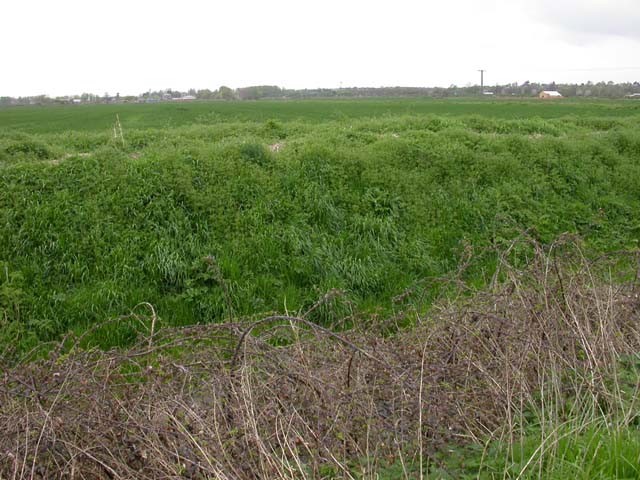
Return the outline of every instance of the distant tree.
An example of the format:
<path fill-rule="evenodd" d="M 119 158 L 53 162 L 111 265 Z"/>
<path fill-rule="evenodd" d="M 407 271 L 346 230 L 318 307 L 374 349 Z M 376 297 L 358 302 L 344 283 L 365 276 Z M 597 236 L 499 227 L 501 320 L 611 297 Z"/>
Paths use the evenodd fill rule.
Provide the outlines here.
<path fill-rule="evenodd" d="M 216 94 L 216 97 L 223 100 L 232 100 L 236 98 L 235 92 L 230 88 L 226 86 L 221 86 L 218 90 Z"/>
<path fill-rule="evenodd" d="M 283 91 L 279 86 L 261 85 L 259 86 L 253 86 L 241 88 L 237 90 L 238 97 L 243 100 L 254 100 L 264 98 L 281 98 L 284 96 Z M 334 96 L 335 91 L 325 89 L 322 96 Z"/>
<path fill-rule="evenodd" d="M 214 92 L 208 89 L 203 89 L 196 91 L 193 95 L 197 98 L 203 100 L 209 100 L 214 98 L 215 96 Z"/>

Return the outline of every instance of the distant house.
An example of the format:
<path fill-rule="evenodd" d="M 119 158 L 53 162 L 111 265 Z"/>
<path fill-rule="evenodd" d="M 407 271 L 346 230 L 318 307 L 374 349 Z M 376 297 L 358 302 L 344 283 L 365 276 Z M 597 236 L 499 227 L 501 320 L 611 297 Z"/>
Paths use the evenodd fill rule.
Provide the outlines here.
<path fill-rule="evenodd" d="M 174 101 L 191 101 L 196 100 L 196 97 L 191 95 L 185 95 L 185 96 L 173 98 Z"/>
<path fill-rule="evenodd" d="M 626 95 L 626 98 L 640 98 L 640 93 L 634 93 Z"/>
<path fill-rule="evenodd" d="M 561 93 L 557 91 L 552 91 L 546 90 L 548 91 L 543 91 L 539 94 L 539 98 L 544 99 L 556 99 L 563 98 L 563 97 Z"/>
<path fill-rule="evenodd" d="M 489 96 L 493 96 L 494 94 L 494 92 L 488 91 L 482 91 L 483 95 Z"/>

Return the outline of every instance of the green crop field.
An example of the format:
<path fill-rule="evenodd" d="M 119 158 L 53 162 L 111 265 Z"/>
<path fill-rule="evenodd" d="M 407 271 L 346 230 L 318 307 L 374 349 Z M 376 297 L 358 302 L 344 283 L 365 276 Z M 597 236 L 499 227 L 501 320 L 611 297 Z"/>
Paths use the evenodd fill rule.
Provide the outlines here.
<path fill-rule="evenodd" d="M 151 303 L 157 311 L 161 327 L 216 323 L 275 312 L 303 312 L 333 288 L 344 293 L 350 326 L 413 308 L 418 315 L 428 311 L 438 288 L 428 287 L 419 303 L 408 304 L 398 297 L 425 280 L 456 272 L 471 250 L 478 260 L 464 274 L 464 280 L 481 289 L 489 284 L 496 269 L 496 252 L 524 234 L 545 246 L 567 233 L 581 237 L 586 250 L 595 254 L 637 249 L 640 238 L 640 103 L 632 101 L 445 100 L 425 99 L 362 99 L 348 100 L 278 101 L 0 108 L 0 352 L 13 359 L 44 341 L 58 340 L 71 331 L 80 334 L 99 322 L 125 314 L 142 301 Z M 131 329 L 113 327 L 96 334 L 92 342 L 104 348 L 129 346 L 134 338 Z M 319 309 L 313 321 L 331 326 L 331 314 Z M 394 328 L 410 330 L 416 319 L 405 316 Z M 528 449 L 537 430 L 526 435 Z M 523 249 L 520 257 L 524 263 L 530 251 Z M 589 439 L 576 438 L 576 449 Z M 117 114 L 123 130 L 114 129 Z"/>
<path fill-rule="evenodd" d="M 640 103 L 632 100 L 589 100 L 567 99 L 560 102 L 550 103 L 527 99 L 503 100 L 499 101 L 466 99 L 398 98 L 394 99 L 358 99 L 338 100 L 213 102 L 105 105 L 98 106 L 16 107 L 0 110 L 0 129 L 33 133 L 59 133 L 68 131 L 103 132 L 110 128 L 116 114 L 120 114 L 129 128 L 141 129 L 152 128 L 171 128 L 196 124 L 211 125 L 235 121 L 242 122 L 257 122 L 272 119 L 289 122 L 318 123 L 348 119 L 410 115 L 426 115 L 459 116 L 477 115 L 498 119 L 584 117 L 624 118 L 640 115 Z"/>

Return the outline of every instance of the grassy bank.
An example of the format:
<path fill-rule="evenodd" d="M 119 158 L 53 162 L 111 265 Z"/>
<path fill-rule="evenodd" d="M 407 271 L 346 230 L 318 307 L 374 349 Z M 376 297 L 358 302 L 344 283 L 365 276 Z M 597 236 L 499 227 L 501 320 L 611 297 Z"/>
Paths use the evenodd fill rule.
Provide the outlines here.
<path fill-rule="evenodd" d="M 172 128 L 130 129 L 128 116 L 121 114 L 125 138 L 114 140 L 112 131 L 33 134 L 4 129 L 0 134 L 0 274 L 1 344 L 25 348 L 123 313 L 142 301 L 154 304 L 164 325 L 204 323 L 279 310 L 301 311 L 334 287 L 345 292 L 360 311 L 392 311 L 394 297 L 424 279 L 456 270 L 468 249 L 501 246 L 525 229 L 538 240 L 546 243 L 564 232 L 577 233 L 597 252 L 636 247 L 640 233 L 640 117 L 614 118 L 603 116 L 508 120 L 485 116 L 390 116 L 311 123 L 294 121 L 232 121 Z M 495 256 L 490 255 L 469 275 L 478 285 L 488 282 L 495 268 Z M 98 341 L 105 346 L 127 344 L 127 334 L 114 331 Z M 429 293 L 418 309 L 429 305 Z"/>
<path fill-rule="evenodd" d="M 635 102 L 563 101 L 391 100 L 166 104 L 0 109 L 0 405 L 0 478 L 304 478 L 387 479 L 406 478 L 640 478 L 637 410 L 639 363 L 637 250 L 640 237 L 640 112 Z"/>

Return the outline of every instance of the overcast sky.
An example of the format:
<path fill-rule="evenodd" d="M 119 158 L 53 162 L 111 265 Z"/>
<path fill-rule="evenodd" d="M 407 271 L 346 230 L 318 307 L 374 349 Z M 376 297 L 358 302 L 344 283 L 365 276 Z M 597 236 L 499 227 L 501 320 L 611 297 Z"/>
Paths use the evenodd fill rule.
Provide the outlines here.
<path fill-rule="evenodd" d="M 266 84 L 295 88 L 354 86 L 447 86 L 479 83 L 478 68 L 486 69 L 485 84 L 531 81 L 547 82 L 640 81 L 640 0 L 324 0 L 224 0 L 166 2 L 161 0 L 3 0 L 0 9 L 0 94 L 13 96 L 41 94 L 60 95 L 83 93 L 137 94 L 146 90 L 231 87 Z"/>

